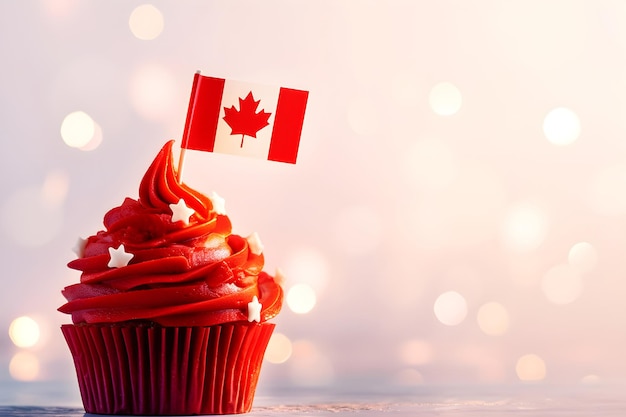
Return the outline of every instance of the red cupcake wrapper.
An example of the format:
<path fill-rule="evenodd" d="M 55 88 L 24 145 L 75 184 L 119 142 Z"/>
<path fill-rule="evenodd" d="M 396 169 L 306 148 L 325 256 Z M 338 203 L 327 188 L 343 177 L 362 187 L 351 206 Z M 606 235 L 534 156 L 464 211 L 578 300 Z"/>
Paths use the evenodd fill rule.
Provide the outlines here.
<path fill-rule="evenodd" d="M 84 408 L 89 413 L 103 414 L 156 415 L 229 414 L 246 413 L 251 409 L 264 353 L 275 325 L 271 323 L 230 323 L 206 327 L 171 327 L 120 325 L 63 325 L 61 328 L 73 357 Z"/>

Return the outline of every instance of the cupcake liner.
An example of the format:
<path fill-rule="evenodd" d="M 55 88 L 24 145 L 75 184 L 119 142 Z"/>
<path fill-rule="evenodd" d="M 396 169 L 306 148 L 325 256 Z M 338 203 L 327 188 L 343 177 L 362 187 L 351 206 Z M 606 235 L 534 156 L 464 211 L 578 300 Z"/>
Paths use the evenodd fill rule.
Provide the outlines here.
<path fill-rule="evenodd" d="M 254 323 L 239 322 L 205 327 L 163 327 L 144 325 L 130 325 L 68 324 L 61 327 L 74 361 L 84 408 L 89 413 L 103 414 L 156 415 L 234 414 L 247 412 L 251 409 L 264 353 L 275 325 L 271 323 Z"/>

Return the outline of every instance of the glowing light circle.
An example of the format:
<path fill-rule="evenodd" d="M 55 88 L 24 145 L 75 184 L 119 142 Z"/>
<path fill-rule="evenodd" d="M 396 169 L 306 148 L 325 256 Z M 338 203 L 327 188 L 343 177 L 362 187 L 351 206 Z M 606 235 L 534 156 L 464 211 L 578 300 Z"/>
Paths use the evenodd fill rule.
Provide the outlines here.
<path fill-rule="evenodd" d="M 506 333 L 509 327 L 510 320 L 508 312 L 502 304 L 495 302 L 489 302 L 480 306 L 477 316 L 477 321 L 480 328 L 485 334 L 492 335 L 500 335 Z"/>
<path fill-rule="evenodd" d="M 431 344 L 425 341 L 416 339 L 414 340 L 409 340 L 402 344 L 400 348 L 400 357 L 405 364 L 413 366 L 423 365 L 432 361 L 434 352 Z"/>
<path fill-rule="evenodd" d="M 289 257 L 283 268 L 284 275 L 292 282 L 306 284 L 313 288 L 316 294 L 320 294 L 326 288 L 330 273 L 330 268 L 329 263 L 326 257 L 315 249 L 309 248 L 297 248 Z"/>
<path fill-rule="evenodd" d="M 505 245 L 514 251 L 523 252 L 533 250 L 540 246 L 543 242 L 547 233 L 548 227 L 547 216 L 540 208 L 528 203 L 519 203 L 510 208 L 504 220 L 503 227 L 503 237 Z"/>
<path fill-rule="evenodd" d="M 36 380 L 39 375 L 40 369 L 40 365 L 38 357 L 30 352 L 26 352 L 22 351 L 15 354 L 10 361 L 9 366 L 9 373 L 14 380 L 23 381 L 31 381 Z"/>
<path fill-rule="evenodd" d="M 442 82 L 435 85 L 431 90 L 429 96 L 429 103 L 432 110 L 437 114 L 443 116 L 448 116 L 456 114 L 460 110 L 462 103 L 462 96 L 458 88 L 453 84 L 449 82 Z"/>
<path fill-rule="evenodd" d="M 434 304 L 434 313 L 438 320 L 442 323 L 449 326 L 454 326 L 463 322 L 467 315 L 467 303 L 464 297 L 456 291 L 449 291 L 448 292 L 442 293 L 436 300 Z"/>
<path fill-rule="evenodd" d="M 131 79 L 129 92 L 132 105 L 141 116 L 149 120 L 161 121 L 167 120 L 175 109 L 175 105 L 177 98 L 178 87 L 176 78 L 170 72 L 167 68 L 156 65 L 147 64 L 137 69 L 132 75 Z"/>
<path fill-rule="evenodd" d="M 598 258 L 597 252 L 594 246 L 587 242 L 578 242 L 572 246 L 568 254 L 568 260 L 569 264 L 578 268 L 583 272 L 589 272 L 594 268 L 597 262 Z"/>
<path fill-rule="evenodd" d="M 526 354 L 519 358 L 516 364 L 516 373 L 519 379 L 523 381 L 539 381 L 545 379 L 546 375 L 546 364 L 542 358 L 535 354 Z"/>
<path fill-rule="evenodd" d="M 576 114 L 570 109 L 563 107 L 552 109 L 545 117 L 543 123 L 543 130 L 546 137 L 549 142 L 555 145 L 562 146 L 570 145 L 577 140 L 581 132 L 580 120 Z"/>
<path fill-rule="evenodd" d="M 8 333 L 10 338 L 15 345 L 16 346 L 22 348 L 27 348 L 36 345 L 40 338 L 40 329 L 38 323 L 33 319 L 27 316 L 22 316 L 13 320 L 10 325 Z"/>
<path fill-rule="evenodd" d="M 61 136 L 66 145 L 76 148 L 82 148 L 88 145 L 91 140 L 93 139 L 96 132 L 96 126 L 94 120 L 86 113 L 82 111 L 76 111 L 69 114 L 63 119 L 60 130 Z"/>
<path fill-rule="evenodd" d="M 288 306 L 294 313 L 301 314 L 309 313 L 314 307 L 316 303 L 316 294 L 312 287 L 306 284 L 296 284 L 289 289 L 286 296 L 286 301 Z"/>
<path fill-rule="evenodd" d="M 291 382 L 300 386 L 325 386 L 331 384 L 334 378 L 334 368 L 332 363 L 328 357 L 322 352 L 318 348 L 315 344 L 307 340 L 298 340 L 293 343 L 293 355 L 289 362 L 290 366 Z"/>
<path fill-rule="evenodd" d="M 563 264 L 554 267 L 547 271 L 542 280 L 541 287 L 544 294 L 552 303 L 561 305 L 571 303 L 580 297 L 583 291 L 583 282 L 581 274 L 579 270 L 569 264 Z"/>
<path fill-rule="evenodd" d="M 152 40 L 158 37 L 162 33 L 164 26 L 164 21 L 162 13 L 154 6 L 150 4 L 144 4 L 135 8 L 131 13 L 129 20 L 129 26 L 131 31 L 135 37 L 141 40 Z"/>
<path fill-rule="evenodd" d="M 291 357 L 293 349 L 291 340 L 287 336 L 283 335 L 285 334 L 274 332 L 271 337 L 265 353 L 264 359 L 271 363 L 276 364 L 284 363 Z"/>

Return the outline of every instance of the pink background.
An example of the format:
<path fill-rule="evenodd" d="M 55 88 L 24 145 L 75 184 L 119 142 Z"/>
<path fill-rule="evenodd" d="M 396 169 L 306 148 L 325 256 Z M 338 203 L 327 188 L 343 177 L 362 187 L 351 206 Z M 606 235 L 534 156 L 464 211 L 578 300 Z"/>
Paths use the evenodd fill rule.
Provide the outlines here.
<path fill-rule="evenodd" d="M 139 1 L 38 1 L 0 2 L 0 106 L 1 175 L 0 228 L 2 258 L 0 324 L 0 381 L 19 381 L 10 365 L 16 354 L 38 370 L 27 380 L 75 383 L 70 358 L 58 327 L 69 318 L 55 311 L 64 301 L 59 290 L 79 279 L 77 273 L 66 268 L 75 240 L 101 230 L 103 214 L 128 196 L 135 197 L 142 174 L 165 141 L 182 135 L 193 74 L 199 69 L 206 75 L 310 90 L 297 166 L 224 155 L 189 152 L 183 180 L 196 189 L 223 196 L 236 233 L 260 233 L 269 273 L 280 267 L 286 276 L 286 292 L 296 286 L 315 295 L 315 306 L 302 315 L 286 304 L 277 324 L 284 343 L 283 358 L 264 365 L 262 385 L 328 386 L 354 380 L 407 387 L 447 383 L 612 383 L 626 378 L 626 58 L 626 3 L 619 1 L 262 1 L 152 1 L 164 25 L 153 40 L 138 39 L 129 20 Z M 59 133 L 65 116 L 82 110 L 96 122 L 99 145 L 90 151 L 71 148 Z M 39 324 L 40 338 L 33 347 L 17 347 L 8 336 L 9 325 L 18 316 L 29 316 Z"/>

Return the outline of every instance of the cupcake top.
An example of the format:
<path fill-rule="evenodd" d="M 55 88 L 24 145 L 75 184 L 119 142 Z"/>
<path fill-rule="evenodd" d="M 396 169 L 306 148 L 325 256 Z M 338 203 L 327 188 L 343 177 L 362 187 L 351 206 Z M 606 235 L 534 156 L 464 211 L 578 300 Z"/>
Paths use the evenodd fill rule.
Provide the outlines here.
<path fill-rule="evenodd" d="M 77 253 L 79 258 L 69 262 L 68 267 L 81 271 L 80 283 L 68 286 L 62 292 L 67 301 L 58 311 L 72 315 L 72 323 L 118 323 L 134 321 L 156 323 L 163 326 L 205 326 L 238 321 L 264 322 L 277 315 L 282 305 L 283 292 L 276 279 L 263 271 L 264 260 L 261 243 L 256 233 L 245 238 L 231 233 L 231 221 L 225 213 L 223 200 L 214 193 L 210 198 L 180 182 L 177 178 L 173 163 L 172 150 L 173 140 L 163 146 L 141 181 L 138 199 L 126 198 L 121 205 L 110 210 L 104 217 L 104 230 L 79 242 Z"/>

